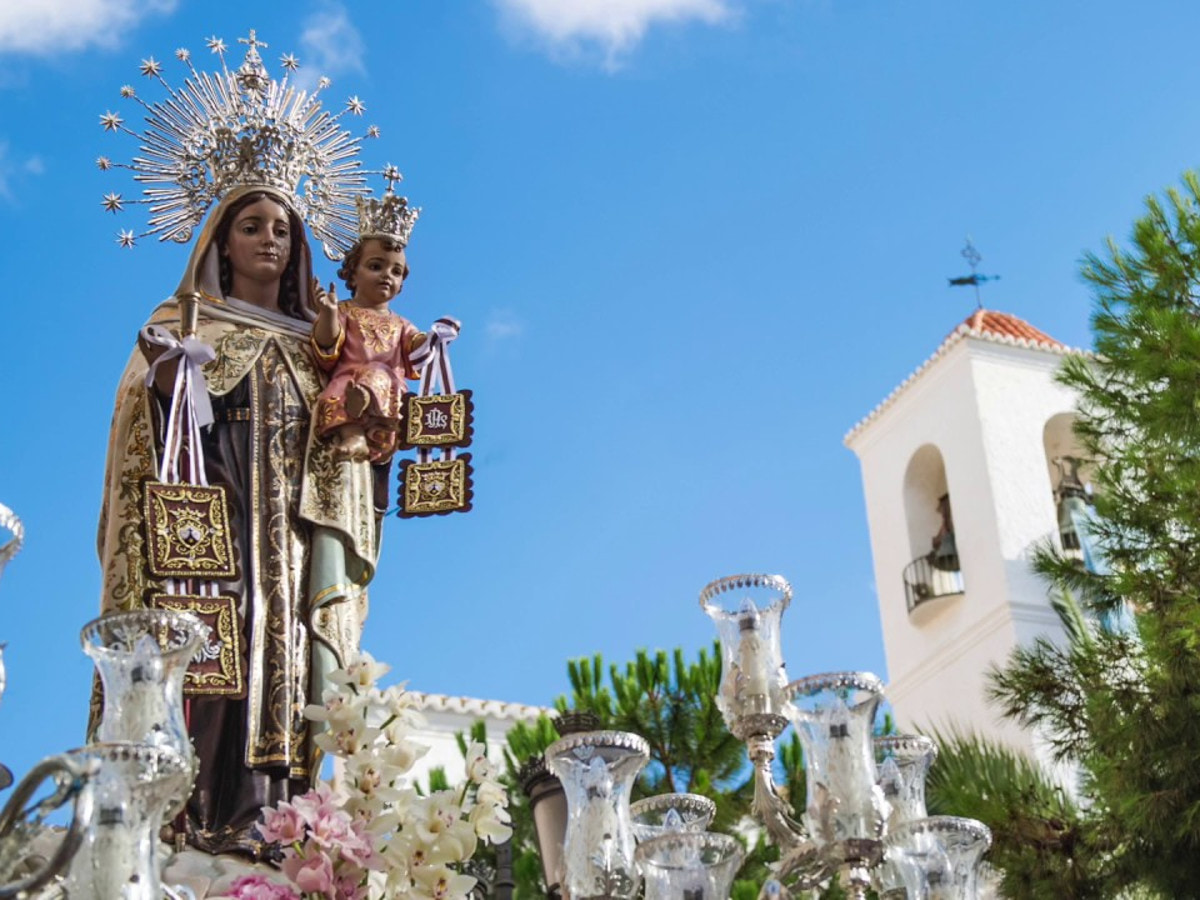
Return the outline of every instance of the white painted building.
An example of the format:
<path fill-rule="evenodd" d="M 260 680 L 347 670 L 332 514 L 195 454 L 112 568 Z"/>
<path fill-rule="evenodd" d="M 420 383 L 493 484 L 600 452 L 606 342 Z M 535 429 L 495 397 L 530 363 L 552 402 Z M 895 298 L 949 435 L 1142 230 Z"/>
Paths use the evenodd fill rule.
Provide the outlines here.
<path fill-rule="evenodd" d="M 1053 380 L 1064 354 L 1077 353 L 1017 317 L 980 309 L 954 330 L 925 362 L 845 436 L 845 443 L 860 459 L 889 679 L 888 696 L 902 731 L 952 726 L 998 738 L 1017 748 L 1036 753 L 1031 736 L 1001 719 L 984 698 L 988 667 L 1005 660 L 1013 648 L 1043 634 L 1060 638 L 1062 629 L 1049 604 L 1046 585 L 1030 570 L 1029 559 L 1037 542 L 1059 539 L 1056 494 L 1061 475 L 1054 459 L 1080 456 L 1071 427 L 1076 396 Z"/>
<path fill-rule="evenodd" d="M 414 699 L 414 708 L 420 712 L 425 720 L 424 727 L 414 730 L 412 741 L 429 747 L 429 752 L 415 764 L 411 774 L 420 784 L 427 785 L 429 771 L 437 766 L 444 769 L 451 785 L 459 783 L 465 778 L 465 764 L 455 736 L 459 732 L 468 737 L 472 724 L 480 720 L 485 721 L 489 759 L 502 768 L 506 734 L 517 722 L 534 723 L 539 715 L 556 716 L 554 709 L 522 704 L 412 691 L 407 694 Z"/>

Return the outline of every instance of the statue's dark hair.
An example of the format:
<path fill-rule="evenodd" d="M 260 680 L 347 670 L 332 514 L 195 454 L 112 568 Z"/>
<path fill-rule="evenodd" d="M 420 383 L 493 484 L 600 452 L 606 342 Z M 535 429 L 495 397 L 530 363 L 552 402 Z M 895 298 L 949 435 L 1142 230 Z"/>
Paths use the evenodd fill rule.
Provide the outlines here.
<path fill-rule="evenodd" d="M 303 274 L 300 270 L 305 255 L 298 251 L 304 239 L 303 222 L 295 211 L 274 194 L 257 190 L 230 204 L 218 226 L 215 235 L 215 243 L 219 253 L 219 279 L 222 293 L 228 296 L 232 287 L 232 269 L 227 256 L 224 252 L 232 225 L 238 214 L 247 207 L 263 199 L 271 200 L 284 209 L 288 217 L 291 246 L 288 261 L 280 280 L 278 300 L 280 311 L 287 316 L 304 320 L 310 317 L 302 304 L 300 286 Z"/>
<path fill-rule="evenodd" d="M 354 272 L 361 261 L 364 246 L 367 241 L 372 240 L 378 241 L 386 252 L 405 250 L 405 245 L 385 236 L 374 236 L 358 240 L 347 253 L 337 273 L 338 277 L 342 279 L 351 295 L 355 292 Z M 406 261 L 404 274 L 406 280 L 410 270 Z"/>

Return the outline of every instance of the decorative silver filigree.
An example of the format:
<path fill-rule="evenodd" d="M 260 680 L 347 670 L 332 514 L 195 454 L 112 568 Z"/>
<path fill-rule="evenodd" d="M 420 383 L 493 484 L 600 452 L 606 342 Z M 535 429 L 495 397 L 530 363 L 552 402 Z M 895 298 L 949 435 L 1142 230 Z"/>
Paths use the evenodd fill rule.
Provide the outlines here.
<path fill-rule="evenodd" d="M 4 538 L 2 532 L 8 532 L 8 539 L 0 541 L 0 573 L 7 564 L 20 551 L 24 538 L 24 527 L 20 519 L 7 507 L 0 503 L 0 538 Z"/>
<path fill-rule="evenodd" d="M 97 761 L 65 755 L 44 758 L 17 786 L 0 813 L 0 899 L 40 896 L 37 892 L 65 870 L 82 843 L 93 808 L 93 783 L 99 768 Z M 71 805 L 73 813 L 53 853 L 47 858 L 28 852 L 35 839 L 51 831 L 50 817 L 67 804 Z"/>
<path fill-rule="evenodd" d="M 389 164 L 380 173 L 388 185 L 380 197 L 356 197 L 359 239 L 384 236 L 392 239 L 406 247 L 421 210 L 408 205 L 408 198 L 395 194 L 395 185 L 404 179 L 397 167 Z"/>
<path fill-rule="evenodd" d="M 711 582 L 702 589 L 700 596 L 700 604 L 706 611 L 719 595 L 727 592 L 740 591 L 753 588 L 761 588 L 776 592 L 784 609 L 790 604 L 793 594 L 791 584 L 782 576 L 770 574 L 747 573 L 723 577 Z"/>
<path fill-rule="evenodd" d="M 152 56 L 140 62 L 141 75 L 157 80 L 168 92 L 164 99 L 148 103 L 128 84 L 120 94 L 143 106 L 147 129 L 139 136 L 117 112 L 107 111 L 99 118 L 104 131 L 121 131 L 141 140 L 140 153 L 125 165 L 101 156 L 96 164 L 103 170 L 118 166 L 134 172 L 134 180 L 144 185 L 143 197 L 134 201 L 112 192 L 104 197 L 104 209 L 117 213 L 128 203 L 147 204 L 150 215 L 145 232 L 120 231 L 117 243 L 131 248 L 138 237 L 153 236 L 181 243 L 189 241 L 210 207 L 232 188 L 243 185 L 265 185 L 287 193 L 330 259 L 339 260 L 360 235 L 357 202 L 368 194 L 359 156 L 360 140 L 339 123 L 344 114 L 361 115 L 366 107 L 358 97 L 351 97 L 338 114 L 323 109 L 319 95 L 331 82 L 323 77 L 311 93 L 288 83 L 300 64 L 292 53 L 280 57 L 285 74 L 276 81 L 267 71 L 259 51 L 269 46 L 252 31 L 238 42 L 247 46 L 242 64 L 232 71 L 226 64 L 226 43 L 216 35 L 207 40 L 207 48 L 220 58 L 220 72 L 199 72 L 185 47 L 173 53 L 191 72 L 180 88 L 172 88 L 163 75 L 163 65 Z M 378 128 L 370 126 L 366 136 L 378 136 Z"/>

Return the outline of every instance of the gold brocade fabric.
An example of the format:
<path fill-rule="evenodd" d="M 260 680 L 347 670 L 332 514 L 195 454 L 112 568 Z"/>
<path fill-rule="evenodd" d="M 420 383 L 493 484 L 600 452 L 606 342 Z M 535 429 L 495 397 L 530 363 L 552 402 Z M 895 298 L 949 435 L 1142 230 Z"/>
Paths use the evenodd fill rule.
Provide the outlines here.
<path fill-rule="evenodd" d="M 222 464 L 236 469 L 230 503 L 234 508 L 234 536 L 242 560 L 236 582 L 218 582 L 221 591 L 241 598 L 243 616 L 249 614 L 254 627 L 248 641 L 248 736 L 245 761 L 248 766 L 286 766 L 293 777 L 308 777 L 313 756 L 303 707 L 319 699 L 326 667 L 343 664 L 356 649 L 365 613 L 365 584 L 373 574 L 377 542 L 369 465 L 333 459 L 327 445 L 310 434 L 310 414 L 324 381 L 311 359 L 306 322 L 282 328 L 219 303 L 201 303 L 197 337 L 215 349 L 216 359 L 204 367 L 209 393 L 218 399 L 236 390 L 238 402 L 250 406 L 245 422 L 214 424 L 210 439 L 218 445 L 237 432 L 237 447 L 248 447 L 247 459 L 231 450 Z M 146 363 L 135 349 L 119 386 L 109 448 L 99 532 L 99 552 L 104 580 L 102 604 L 103 611 L 141 607 L 164 586 L 147 576 L 142 528 L 142 481 L 155 478 L 159 447 L 154 435 L 160 413 L 152 407 L 152 392 L 145 387 Z M 158 308 L 150 321 L 177 331 L 179 317 L 173 300 Z M 314 653 L 317 642 L 329 652 Z M 336 547 L 336 561 L 327 550 Z"/>

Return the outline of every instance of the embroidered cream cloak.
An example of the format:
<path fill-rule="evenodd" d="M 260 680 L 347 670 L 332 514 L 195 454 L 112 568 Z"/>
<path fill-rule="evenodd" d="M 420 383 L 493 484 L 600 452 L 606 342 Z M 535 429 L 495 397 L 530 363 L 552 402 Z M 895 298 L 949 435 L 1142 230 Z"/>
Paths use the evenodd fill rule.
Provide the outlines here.
<path fill-rule="evenodd" d="M 309 778 L 317 759 L 302 710 L 308 702 L 319 702 L 327 674 L 356 652 L 366 609 L 365 585 L 373 574 L 378 549 L 371 472 L 367 463 L 334 460 L 330 442 L 318 440 L 309 424 L 324 378 L 312 361 L 308 338 L 311 324 L 220 296 L 212 234 L 223 210 L 213 212 L 198 240 L 177 296 L 200 293 L 197 337 L 214 348 L 217 357 L 203 368 L 209 392 L 215 402 L 234 391 L 249 410 L 248 422 L 215 423 L 213 437 L 219 444 L 238 428 L 248 429 L 249 437 L 238 435 L 236 461 L 223 459 L 244 495 L 231 497 L 232 511 L 242 570 L 236 582 L 220 583 L 221 590 L 236 595 L 254 625 L 248 642 L 247 767 L 285 766 L 292 778 Z M 135 348 L 119 385 L 110 437 L 99 536 L 104 611 L 144 606 L 148 595 L 162 588 L 150 579 L 145 569 L 141 483 L 156 476 L 161 444 L 154 391 L 145 386 L 147 364 Z M 172 299 L 162 304 L 149 320 L 179 333 L 179 305 Z M 226 196 L 223 207 L 241 195 Z"/>

